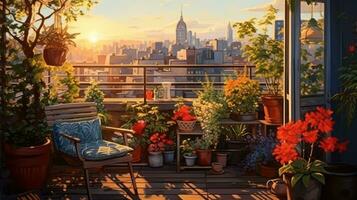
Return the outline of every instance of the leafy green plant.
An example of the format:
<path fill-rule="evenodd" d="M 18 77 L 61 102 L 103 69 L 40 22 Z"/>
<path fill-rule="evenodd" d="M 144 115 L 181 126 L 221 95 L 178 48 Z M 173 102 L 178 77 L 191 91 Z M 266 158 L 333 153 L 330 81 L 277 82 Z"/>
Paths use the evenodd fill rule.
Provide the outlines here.
<path fill-rule="evenodd" d="M 343 58 L 343 62 L 340 71 L 339 79 L 341 83 L 340 84 L 340 91 L 333 96 L 333 100 L 337 102 L 337 112 L 342 113 L 346 117 L 348 126 L 350 126 L 352 122 L 356 115 L 357 103 L 357 48 L 357 44 L 351 44 L 348 49 L 348 54 Z"/>
<path fill-rule="evenodd" d="M 232 125 L 223 128 L 222 132 L 226 138 L 226 140 L 230 140 L 235 141 L 243 139 L 246 136 L 250 134 L 247 130 L 247 129 L 246 125 L 242 124 L 237 124 L 239 125 Z"/>
<path fill-rule="evenodd" d="M 227 104 L 224 97 L 223 92 L 215 89 L 212 82 L 211 83 L 207 77 L 205 82 L 202 84 L 203 90 L 197 93 L 197 98 L 193 102 L 193 106 L 195 114 L 197 119 L 200 123 L 205 135 L 208 137 L 210 137 L 213 144 L 216 145 L 218 141 L 218 135 L 219 137 L 221 127 L 219 121 L 227 115 Z"/>
<path fill-rule="evenodd" d="M 45 90 L 45 84 L 43 80 L 43 73 L 46 68 L 41 55 L 36 54 L 35 50 L 41 42 L 41 35 L 44 30 L 44 26 L 53 20 L 54 16 L 60 13 L 64 15 L 67 21 L 71 21 L 76 20 L 78 16 L 83 14 L 85 10 L 91 8 L 95 2 L 94 0 L 81 0 L 71 1 L 67 0 L 61 1 L 57 0 L 51 1 L 34 0 L 32 1 L 14 1 L 6 0 L 6 9 L 4 10 L 6 18 L 6 34 L 17 44 L 13 46 L 6 46 L 4 49 L 10 53 L 14 48 L 18 50 L 18 57 L 9 58 L 5 61 L 11 67 L 10 71 L 5 68 L 5 74 L 9 74 L 9 79 L 16 84 L 8 84 L 4 90 L 9 98 L 7 103 L 5 112 L 8 119 L 8 125 L 2 125 L 1 132 L 5 133 L 6 141 L 11 144 L 18 146 L 30 146 L 43 144 L 46 139 L 48 131 L 45 120 L 44 107 L 53 96 L 49 95 L 49 90 Z"/>
<path fill-rule="evenodd" d="M 195 147 L 194 141 L 193 141 L 189 138 L 187 139 L 182 141 L 182 144 L 180 146 L 181 151 L 183 155 L 193 156 L 191 155 L 195 154 L 195 150 L 194 145 Z"/>
<path fill-rule="evenodd" d="M 107 124 L 108 120 L 108 114 L 105 108 L 104 103 L 104 94 L 100 89 L 98 83 L 92 79 L 91 84 L 86 90 L 85 93 L 85 101 L 88 102 L 94 102 L 96 105 L 98 113 L 102 123 L 105 124 Z"/>
<path fill-rule="evenodd" d="M 275 96 L 280 95 L 281 91 L 280 84 L 283 71 L 284 57 L 283 42 L 272 39 L 268 34 L 268 26 L 272 25 L 276 18 L 277 9 L 272 6 L 270 6 L 267 13 L 264 18 L 259 21 L 255 18 L 242 22 L 235 23 L 233 26 L 236 28 L 237 34 L 239 38 L 248 40 L 248 44 L 245 45 L 243 49 L 243 55 L 248 61 L 256 66 L 256 72 L 257 76 L 263 77 L 265 81 L 266 88 L 269 94 Z M 259 25 L 263 28 L 258 28 Z M 263 30 L 259 33 L 258 30 Z"/>
<path fill-rule="evenodd" d="M 68 27 L 66 27 L 62 29 L 55 28 L 53 24 L 52 26 L 48 27 L 44 27 L 44 31 L 41 33 L 39 41 L 41 41 L 38 43 L 46 46 L 46 48 L 58 48 L 68 50 L 69 46 L 74 46 L 76 45 L 74 41 L 73 41 L 75 38 L 79 33 L 72 34 L 68 33 Z"/>
<path fill-rule="evenodd" d="M 203 150 L 207 150 L 211 148 L 213 144 L 212 140 L 213 139 L 209 137 L 211 136 L 205 136 L 201 138 L 196 138 L 195 143 L 195 147 L 198 149 Z"/>

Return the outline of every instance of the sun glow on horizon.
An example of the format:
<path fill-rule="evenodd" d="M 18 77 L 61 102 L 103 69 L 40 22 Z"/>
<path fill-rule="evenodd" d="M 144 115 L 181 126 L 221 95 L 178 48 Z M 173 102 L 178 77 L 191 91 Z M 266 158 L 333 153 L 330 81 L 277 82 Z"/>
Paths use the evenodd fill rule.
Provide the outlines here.
<path fill-rule="evenodd" d="M 90 33 L 88 36 L 88 40 L 92 43 L 94 43 L 98 42 L 99 38 L 97 33 Z"/>

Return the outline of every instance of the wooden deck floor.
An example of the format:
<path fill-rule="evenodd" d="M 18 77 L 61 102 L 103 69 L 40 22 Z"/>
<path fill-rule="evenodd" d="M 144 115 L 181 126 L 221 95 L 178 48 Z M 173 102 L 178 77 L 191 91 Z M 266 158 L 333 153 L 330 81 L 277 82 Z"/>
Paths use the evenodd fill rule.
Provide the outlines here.
<path fill-rule="evenodd" d="M 272 200 L 277 198 L 265 189 L 265 183 L 268 179 L 257 176 L 247 176 L 239 175 L 239 169 L 235 168 L 229 168 L 225 169 L 225 173 L 221 175 L 211 175 L 208 170 L 184 171 L 177 174 L 173 166 L 160 168 L 138 167 L 134 168 L 139 194 L 138 198 L 133 196 L 133 192 L 129 174 L 125 168 L 121 167 L 110 167 L 100 171 L 92 171 L 90 174 L 91 189 L 94 199 L 114 199 L 188 199 L 197 200 L 202 199 L 241 199 Z M 86 193 L 82 171 L 80 169 L 66 166 L 54 166 L 49 177 L 47 187 L 44 193 L 46 199 L 86 199 Z"/>

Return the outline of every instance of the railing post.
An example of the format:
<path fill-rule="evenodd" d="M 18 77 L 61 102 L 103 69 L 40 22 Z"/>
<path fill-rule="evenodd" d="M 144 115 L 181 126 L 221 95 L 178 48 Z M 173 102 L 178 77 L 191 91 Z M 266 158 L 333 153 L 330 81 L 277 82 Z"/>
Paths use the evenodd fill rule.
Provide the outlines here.
<path fill-rule="evenodd" d="M 143 74 L 144 88 L 144 95 L 143 93 L 144 97 L 144 104 L 148 103 L 147 102 L 146 96 L 147 82 L 146 70 L 146 66 L 143 66 Z"/>

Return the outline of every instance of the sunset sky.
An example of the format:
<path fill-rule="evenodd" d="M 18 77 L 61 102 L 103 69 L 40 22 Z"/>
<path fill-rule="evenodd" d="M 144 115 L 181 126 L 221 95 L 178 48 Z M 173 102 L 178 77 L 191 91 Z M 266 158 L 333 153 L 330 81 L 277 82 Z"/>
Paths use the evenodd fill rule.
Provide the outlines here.
<path fill-rule="evenodd" d="M 70 24 L 69 25 L 72 32 L 81 32 L 79 39 L 85 39 L 94 41 L 101 40 L 161 40 L 168 39 L 173 40 L 175 35 L 175 28 L 180 16 L 180 10 L 182 5 L 184 18 L 189 30 L 196 32 L 201 39 L 225 37 L 226 28 L 229 21 L 232 23 L 248 19 L 254 17 L 259 17 L 263 15 L 266 8 L 269 4 L 273 4 L 276 8 L 282 8 L 282 4 L 283 0 L 189 0 L 99 0 L 98 4 L 84 16 L 80 17 L 78 21 Z"/>

